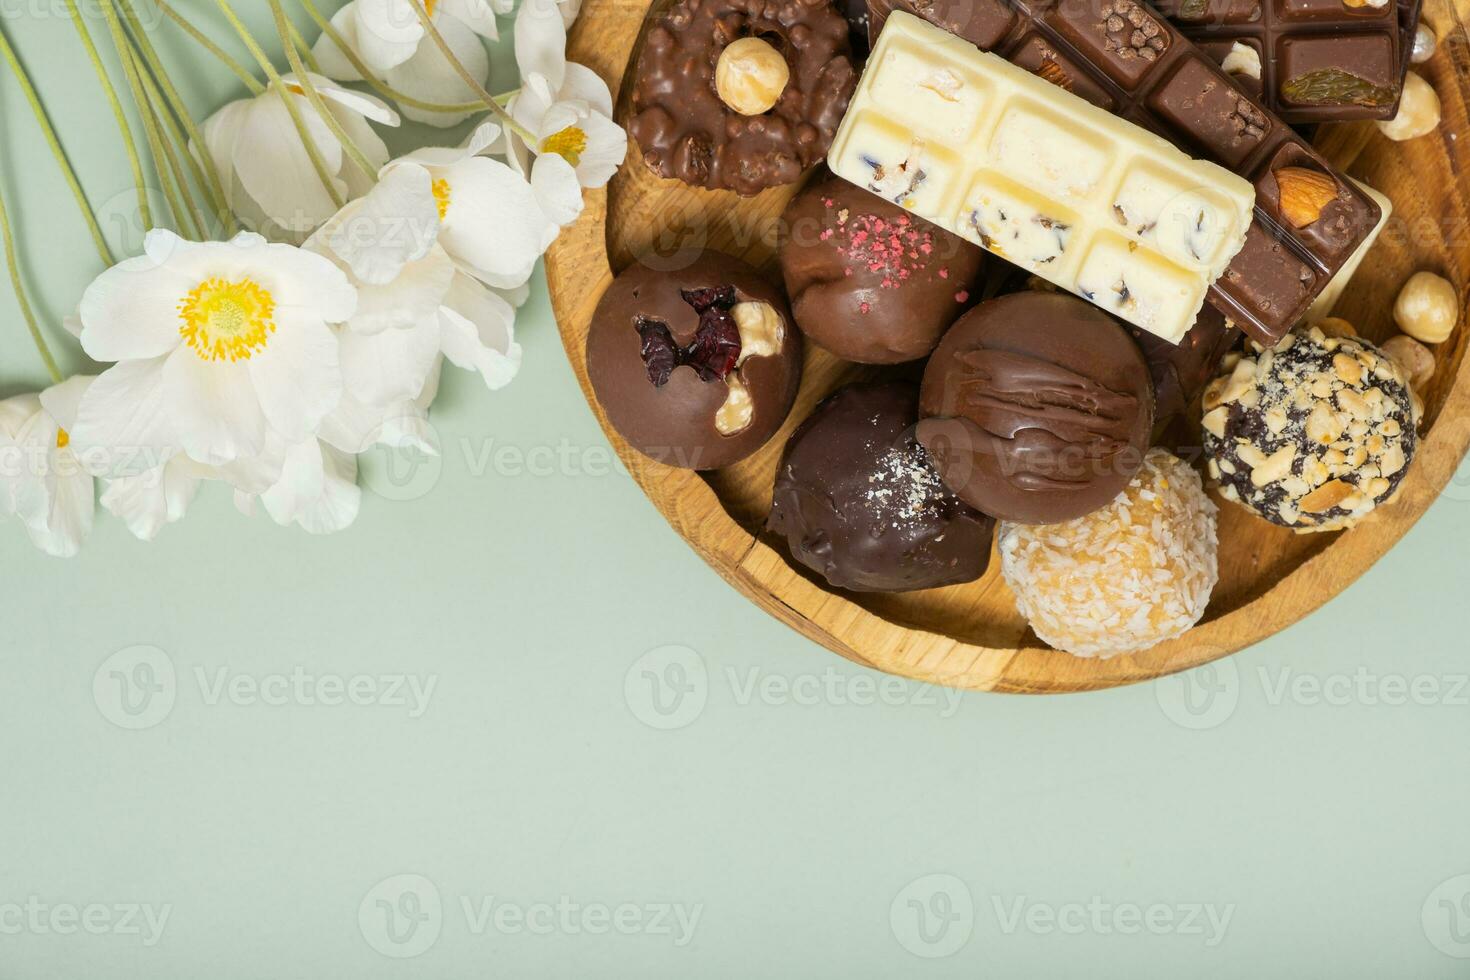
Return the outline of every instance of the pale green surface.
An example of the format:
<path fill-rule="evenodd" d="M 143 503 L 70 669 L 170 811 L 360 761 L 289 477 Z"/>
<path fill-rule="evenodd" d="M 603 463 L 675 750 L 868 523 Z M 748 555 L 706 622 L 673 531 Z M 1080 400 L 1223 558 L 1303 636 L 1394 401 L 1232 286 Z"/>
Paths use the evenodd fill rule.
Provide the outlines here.
<path fill-rule="evenodd" d="M 685 547 L 624 475 L 606 474 L 607 448 L 564 360 L 539 283 L 520 325 L 527 367 L 510 389 L 494 394 L 454 372 L 433 418 L 447 448 L 438 480 L 410 502 L 368 496 L 357 526 L 328 540 L 240 517 L 217 487 L 151 546 L 104 518 L 81 558 L 55 562 L 33 551 L 14 522 L 0 526 L 6 618 L 0 744 L 0 978 L 44 978 L 609 976 L 667 977 L 1464 976 L 1469 967 L 1431 942 L 1457 950 L 1446 927 L 1470 933 L 1463 882 L 1440 883 L 1470 871 L 1469 788 L 1457 760 L 1470 726 L 1463 597 L 1470 478 L 1360 583 L 1306 622 L 1197 678 L 1226 689 L 1197 716 L 1183 711 L 1180 680 L 1058 699 L 950 694 L 899 684 L 899 705 L 847 703 L 878 677 L 820 650 L 741 599 Z M 95 271 L 84 230 L 5 79 L 3 166 L 42 309 L 59 316 Z M 61 127 L 96 200 L 129 187 L 126 167 L 63 21 L 30 17 L 11 30 L 53 106 L 73 107 Z M 514 904 L 683 903 L 702 912 L 687 946 L 670 935 L 476 929 L 481 899 Z M 318 676 L 416 674 L 437 684 L 420 718 L 404 707 L 264 703 L 212 692 L 218 672 L 258 679 L 299 669 Z M 1120 934 L 1069 918 L 1081 934 L 1008 925 L 1017 901 L 1061 914 L 1096 897 L 1109 904 L 1234 906 L 1222 941 L 1207 949 L 1210 934 Z M 379 881 L 402 872 L 427 875 L 443 900 L 441 935 L 417 959 L 393 960 L 374 951 L 376 906 L 360 929 L 358 907 Z M 129 732 L 108 721 L 110 675 L 94 700 L 93 676 L 113 653 L 139 643 L 160 647 L 176 668 L 176 704 L 154 727 Z M 162 936 L 14 933 L 13 904 L 34 895 L 47 904 L 144 903 L 171 908 Z M 927 874 L 953 875 L 974 900 L 973 932 L 949 958 L 918 959 L 896 937 L 929 954 L 965 938 L 963 922 L 932 947 L 912 940 L 908 883 Z M 708 680 L 662 731 L 646 724 L 650 651 L 673 643 Z M 1341 697 L 1278 691 L 1295 676 L 1338 684 L 1360 672 L 1435 685 L 1426 705 L 1392 706 L 1393 679 Z M 10 316 L 0 332 L 8 392 L 42 380 L 20 323 Z M 538 476 L 493 453 L 501 447 L 570 457 Z M 217 71 L 214 90 L 192 90 L 203 107 L 233 91 Z M 802 678 L 798 695 L 761 687 Z"/>

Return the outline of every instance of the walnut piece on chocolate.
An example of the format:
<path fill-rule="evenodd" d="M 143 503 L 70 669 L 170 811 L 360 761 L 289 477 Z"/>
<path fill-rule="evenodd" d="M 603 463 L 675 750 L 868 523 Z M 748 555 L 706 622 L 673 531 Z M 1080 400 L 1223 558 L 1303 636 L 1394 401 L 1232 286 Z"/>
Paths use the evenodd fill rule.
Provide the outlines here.
<path fill-rule="evenodd" d="M 649 167 L 661 176 L 712 189 L 729 189 L 747 197 L 774 186 L 792 183 L 825 156 L 856 84 L 857 74 L 850 48 L 848 22 L 829 0 L 680 0 L 649 30 L 637 68 L 629 129 Z M 716 81 L 722 55 L 731 45 L 760 41 L 762 57 L 779 56 L 788 73 L 767 111 L 749 112 L 760 106 L 743 102 L 735 109 L 722 96 Z"/>

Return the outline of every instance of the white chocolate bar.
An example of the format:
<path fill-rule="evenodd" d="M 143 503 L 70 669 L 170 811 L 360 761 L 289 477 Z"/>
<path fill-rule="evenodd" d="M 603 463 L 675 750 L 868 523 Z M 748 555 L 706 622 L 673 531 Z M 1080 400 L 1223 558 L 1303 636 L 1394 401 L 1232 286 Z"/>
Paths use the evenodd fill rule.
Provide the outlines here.
<path fill-rule="evenodd" d="M 1163 139 L 908 13 L 890 15 L 828 155 L 832 171 L 1171 342 L 1177 342 L 1194 322 L 1209 288 L 1241 247 L 1252 219 L 1255 191 L 1247 180 L 1213 163 L 1193 159 Z"/>
<path fill-rule="evenodd" d="M 1378 204 L 1381 212 L 1380 219 L 1359 246 L 1328 283 L 1309 308 L 1305 318 L 1307 323 L 1314 323 L 1329 316 L 1368 252 L 1392 215 L 1393 205 L 1387 196 L 1360 181 L 1352 180 L 1355 185 Z"/>

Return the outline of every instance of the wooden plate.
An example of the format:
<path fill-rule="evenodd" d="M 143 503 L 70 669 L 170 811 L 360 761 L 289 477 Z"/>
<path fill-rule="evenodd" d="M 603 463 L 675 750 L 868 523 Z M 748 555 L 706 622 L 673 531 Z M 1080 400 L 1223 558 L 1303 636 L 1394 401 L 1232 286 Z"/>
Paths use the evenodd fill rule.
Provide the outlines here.
<path fill-rule="evenodd" d="M 777 618 L 844 657 L 897 675 L 964 688 L 1036 693 L 1078 691 L 1136 682 L 1199 665 L 1253 644 L 1300 619 L 1348 586 L 1399 539 L 1445 487 L 1470 443 L 1470 367 L 1465 364 L 1466 328 L 1436 350 L 1438 369 L 1426 391 L 1426 436 L 1398 499 L 1361 527 L 1339 534 L 1296 535 L 1221 503 L 1220 583 L 1203 622 L 1182 638 L 1139 654 L 1106 660 L 1080 659 L 1050 650 L 1030 632 L 993 560 L 990 573 L 976 583 L 903 595 L 862 595 L 837 592 L 787 564 L 777 544 L 760 533 L 785 437 L 828 392 L 865 372 L 810 345 L 800 394 L 786 427 L 755 456 L 725 470 L 701 474 L 653 463 L 629 448 L 608 425 L 591 392 L 585 366 L 585 337 L 595 306 L 615 273 L 633 262 L 676 262 L 680 250 L 710 247 L 738 255 L 774 273 L 776 221 L 794 189 L 775 189 L 753 199 L 695 189 L 651 175 L 631 144 L 628 161 L 604 192 L 590 193 L 584 215 L 554 245 L 546 261 L 552 303 L 568 355 L 590 404 L 635 479 L 677 532 L 732 585 Z M 1390 307 L 1400 285 L 1416 269 L 1438 270 L 1463 294 L 1470 277 L 1470 175 L 1470 155 L 1466 111 L 1470 88 L 1470 48 L 1464 28 L 1470 0 L 1427 0 L 1423 16 L 1441 37 L 1434 59 L 1415 68 L 1433 84 L 1443 104 L 1443 121 L 1436 133 L 1405 143 L 1390 142 L 1370 122 L 1322 128 L 1316 144 L 1338 165 L 1392 197 L 1396 213 L 1336 309 L 1367 337 L 1381 341 L 1396 333 Z M 608 82 L 625 121 L 631 68 L 650 0 L 586 0 L 569 42 L 568 57 L 591 67 Z"/>

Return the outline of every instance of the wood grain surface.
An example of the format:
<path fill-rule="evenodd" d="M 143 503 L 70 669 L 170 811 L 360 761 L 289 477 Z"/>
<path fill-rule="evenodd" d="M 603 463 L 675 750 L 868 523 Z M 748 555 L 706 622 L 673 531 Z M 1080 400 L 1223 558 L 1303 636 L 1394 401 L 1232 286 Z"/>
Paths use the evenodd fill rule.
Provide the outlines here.
<path fill-rule="evenodd" d="M 1134 655 L 1096 661 L 1051 651 L 1028 629 L 994 560 L 987 576 L 966 585 L 899 595 L 841 593 L 787 562 L 777 542 L 761 534 L 778 458 L 789 432 L 835 387 L 873 372 L 847 363 L 809 344 L 800 395 L 786 425 L 758 454 L 728 469 L 702 474 L 654 463 L 629 448 L 609 426 L 594 398 L 586 375 L 585 336 L 597 303 L 615 273 L 635 262 L 672 267 L 692 250 L 714 248 L 746 259 L 774 275 L 779 216 L 796 188 L 776 188 L 750 200 L 658 179 L 642 163 L 636 145 L 606 191 L 589 192 L 586 210 L 552 247 L 546 261 L 552 304 L 568 356 L 599 423 L 645 493 L 689 545 L 737 589 L 781 621 L 840 655 L 890 673 L 957 687 L 1028 693 L 1080 691 L 1137 682 L 1202 664 L 1255 643 L 1297 621 L 1343 590 L 1397 542 L 1449 483 L 1470 442 L 1470 387 L 1463 310 L 1470 270 L 1470 124 L 1470 46 L 1465 27 L 1470 0 L 1426 0 L 1424 18 L 1441 38 L 1434 58 L 1414 68 L 1437 89 L 1444 117 L 1436 133 L 1400 144 L 1384 138 L 1370 122 L 1322 127 L 1315 142 L 1332 161 L 1393 199 L 1395 213 L 1335 310 L 1371 340 L 1395 335 L 1390 307 L 1401 284 L 1417 269 L 1436 271 L 1453 281 L 1461 298 L 1462 324 L 1450 341 L 1435 348 L 1437 372 L 1425 390 L 1425 436 L 1399 496 L 1358 528 L 1337 534 L 1295 535 L 1221 500 L 1220 581 L 1203 622 L 1182 638 Z M 648 0 L 586 0 L 569 41 L 568 57 L 587 65 L 608 82 L 625 122 L 629 74 L 649 9 Z"/>

